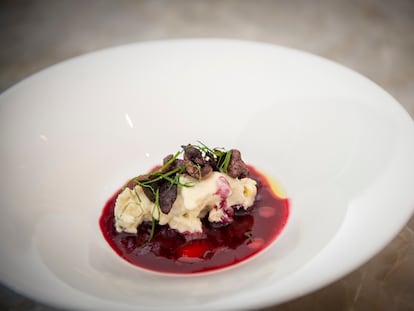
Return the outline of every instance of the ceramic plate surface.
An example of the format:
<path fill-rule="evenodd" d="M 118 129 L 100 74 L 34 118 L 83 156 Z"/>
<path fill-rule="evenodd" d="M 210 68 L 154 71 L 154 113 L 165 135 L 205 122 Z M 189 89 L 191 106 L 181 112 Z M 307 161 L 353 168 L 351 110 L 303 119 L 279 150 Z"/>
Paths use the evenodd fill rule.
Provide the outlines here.
<path fill-rule="evenodd" d="M 283 302 L 315 290 L 334 281 L 360 266 L 384 247 L 400 230 L 412 214 L 414 203 L 414 165 L 414 126 L 411 118 L 391 96 L 369 80 L 342 66 L 313 55 L 281 47 L 258 43 L 226 40 L 174 40 L 128 45 L 86 55 L 58 64 L 19 83 L 0 96 L 0 198 L 2 213 L 0 220 L 0 277 L 4 284 L 36 300 L 62 308 L 94 310 L 184 310 L 249 309 Z M 135 267 L 118 257 L 105 241 L 99 229 L 98 220 L 105 202 L 127 179 L 156 165 L 164 155 L 178 150 L 180 145 L 198 140 L 208 145 L 241 149 L 245 160 L 278 181 L 282 185 L 291 201 L 291 214 L 287 225 L 277 240 L 263 252 L 240 265 L 218 272 L 189 276 L 163 275 Z"/>

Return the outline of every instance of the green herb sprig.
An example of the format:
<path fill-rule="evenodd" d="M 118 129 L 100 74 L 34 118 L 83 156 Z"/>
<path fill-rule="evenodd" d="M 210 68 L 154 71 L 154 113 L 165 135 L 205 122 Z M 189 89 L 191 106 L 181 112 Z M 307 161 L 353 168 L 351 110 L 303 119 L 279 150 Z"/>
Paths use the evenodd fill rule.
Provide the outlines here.
<path fill-rule="evenodd" d="M 159 202 L 159 189 L 156 189 L 154 193 L 155 199 L 155 201 L 153 209 L 151 213 L 151 228 L 150 235 L 147 241 L 142 247 L 144 247 L 153 239 L 155 231 L 156 223 L 156 219 L 153 214 L 155 208 L 158 213 L 158 221 L 160 218 L 161 212 Z"/>
<path fill-rule="evenodd" d="M 250 242 L 254 242 L 254 239 L 251 232 L 249 231 L 247 232 L 244 233 L 244 234 L 247 238 L 249 241 Z"/>
<path fill-rule="evenodd" d="M 232 154 L 231 150 L 227 151 L 223 147 L 219 148 L 216 148 L 212 149 L 201 142 L 199 141 L 197 142 L 201 145 L 195 145 L 196 149 L 197 148 L 205 154 L 211 154 L 216 157 L 217 164 L 217 168 L 222 172 L 226 174 L 227 174 Z"/>

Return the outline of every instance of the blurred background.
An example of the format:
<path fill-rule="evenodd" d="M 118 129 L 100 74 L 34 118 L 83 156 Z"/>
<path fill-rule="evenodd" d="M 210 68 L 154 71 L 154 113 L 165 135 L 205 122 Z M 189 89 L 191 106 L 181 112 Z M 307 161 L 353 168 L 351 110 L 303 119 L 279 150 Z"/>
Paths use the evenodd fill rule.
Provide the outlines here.
<path fill-rule="evenodd" d="M 397 99 L 410 115 L 414 118 L 414 0 L 349 0 L 293 0 L 289 1 L 251 0 L 193 0 L 142 0 L 138 1 L 74 0 L 24 1 L 0 0 L 0 92 L 38 71 L 63 60 L 100 49 L 129 43 L 163 39 L 205 37 L 233 38 L 266 42 L 307 51 L 340 63 L 355 70 L 377 83 Z M 262 311 L 325 310 L 349 311 L 376 310 L 414 310 L 414 217 L 409 222 L 396 238 L 380 253 L 357 270 L 327 287 L 308 295 L 278 306 L 270 306 Z M 0 310 L 25 310 L 47 311 L 57 310 L 26 298 L 0 285 Z"/>

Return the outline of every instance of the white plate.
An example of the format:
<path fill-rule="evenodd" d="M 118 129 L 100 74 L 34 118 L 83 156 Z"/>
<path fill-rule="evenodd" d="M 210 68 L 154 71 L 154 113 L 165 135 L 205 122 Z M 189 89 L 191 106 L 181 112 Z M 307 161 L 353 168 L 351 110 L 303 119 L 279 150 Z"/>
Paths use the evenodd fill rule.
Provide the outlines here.
<path fill-rule="evenodd" d="M 395 236 L 412 214 L 414 203 L 414 165 L 414 129 L 412 120 L 396 101 L 378 86 L 351 70 L 321 58 L 286 48 L 264 44 L 226 40 L 179 40 L 146 43 L 114 48 L 76 58 L 51 67 L 16 85 L 0 96 L 1 191 L 0 244 L 0 276 L 3 283 L 32 298 L 63 308 L 97 310 L 189 310 L 244 309 L 282 302 L 317 289 L 345 275 L 373 256 Z M 158 274 L 137 268 L 120 259 L 105 242 L 98 226 L 98 219 L 105 201 L 130 177 L 147 170 L 181 145 L 199 140 L 211 146 L 237 147 L 242 150 L 245 160 L 280 181 L 291 200 L 291 216 L 283 233 L 267 250 L 241 265 L 220 272 L 184 277 Z"/>

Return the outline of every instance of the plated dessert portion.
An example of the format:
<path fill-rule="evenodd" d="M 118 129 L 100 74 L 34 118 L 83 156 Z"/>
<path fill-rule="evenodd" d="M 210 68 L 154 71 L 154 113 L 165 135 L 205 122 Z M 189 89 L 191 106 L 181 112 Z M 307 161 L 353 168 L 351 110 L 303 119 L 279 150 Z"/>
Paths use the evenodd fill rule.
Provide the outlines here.
<path fill-rule="evenodd" d="M 251 165 L 247 165 L 242 159 L 240 151 L 234 149 L 210 148 L 201 143 L 184 145 L 178 152 L 165 156 L 162 165 L 154 168 L 148 173 L 132 178 L 107 201 L 100 219 L 100 226 L 104 237 L 117 254 L 134 265 L 159 272 L 178 273 L 192 273 L 210 271 L 226 267 L 241 262 L 262 250 L 272 242 L 285 226 L 289 213 L 289 200 L 277 194 L 268 179 Z"/>

